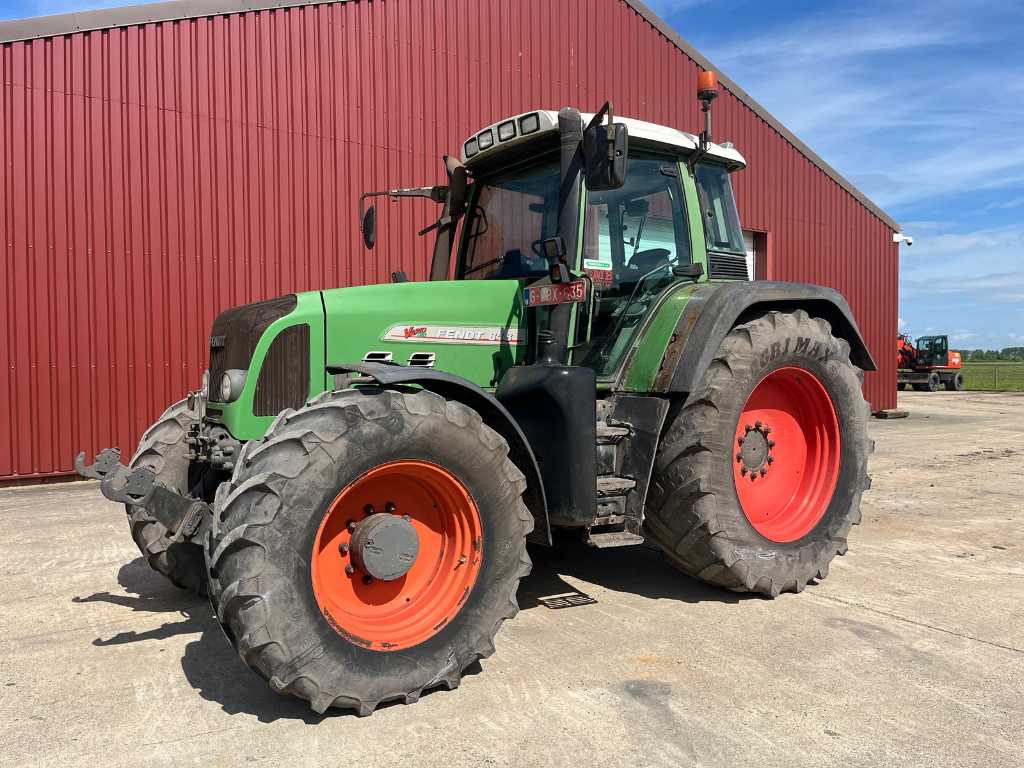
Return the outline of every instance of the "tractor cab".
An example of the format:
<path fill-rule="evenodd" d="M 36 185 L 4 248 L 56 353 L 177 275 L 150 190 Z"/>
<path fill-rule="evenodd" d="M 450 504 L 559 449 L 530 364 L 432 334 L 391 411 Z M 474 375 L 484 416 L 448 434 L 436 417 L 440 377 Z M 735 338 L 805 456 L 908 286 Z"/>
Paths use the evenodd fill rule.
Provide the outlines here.
<path fill-rule="evenodd" d="M 707 133 L 698 136 L 641 120 L 613 118 L 610 103 L 595 114 L 539 110 L 516 115 L 482 128 L 463 142 L 459 160 L 445 157 L 448 186 L 370 193 L 395 199 L 414 193 L 444 203 L 438 223 L 425 229 L 437 231 L 430 279 L 464 281 L 516 281 L 528 308 L 534 308 L 525 362 L 538 359 L 537 339 L 554 333 L 558 360 L 594 369 L 600 379 L 613 379 L 619 372 L 636 335 L 657 302 L 668 293 L 707 280 L 748 280 L 744 244 L 730 174 L 745 167 L 744 157 L 730 144 L 714 144 Z M 376 238 L 377 213 L 362 207 L 364 240 L 371 248 Z M 573 305 L 558 311 L 558 304 Z"/>
<path fill-rule="evenodd" d="M 917 350 L 916 363 L 918 367 L 942 367 L 948 365 L 949 350 L 948 339 L 946 335 L 918 337 L 916 346 Z"/>

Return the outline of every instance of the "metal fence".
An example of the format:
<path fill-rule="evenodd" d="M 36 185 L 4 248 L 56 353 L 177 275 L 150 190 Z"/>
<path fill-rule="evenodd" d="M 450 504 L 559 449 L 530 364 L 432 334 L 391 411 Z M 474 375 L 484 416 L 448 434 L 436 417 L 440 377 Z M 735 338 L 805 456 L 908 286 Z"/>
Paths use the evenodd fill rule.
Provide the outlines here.
<path fill-rule="evenodd" d="M 964 367 L 964 372 L 966 388 L 970 390 L 1009 391 L 1024 391 L 1024 362 L 995 362 L 993 363 L 967 363 Z"/>

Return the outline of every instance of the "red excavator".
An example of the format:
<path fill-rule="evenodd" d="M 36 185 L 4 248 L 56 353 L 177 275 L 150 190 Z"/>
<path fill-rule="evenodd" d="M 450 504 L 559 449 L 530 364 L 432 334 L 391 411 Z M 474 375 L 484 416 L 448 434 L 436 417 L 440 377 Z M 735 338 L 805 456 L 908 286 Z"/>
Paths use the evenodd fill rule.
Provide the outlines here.
<path fill-rule="evenodd" d="M 964 389 L 964 379 L 961 352 L 949 350 L 947 335 L 919 337 L 915 342 L 908 334 L 899 334 L 897 341 L 897 385 L 899 389 L 906 389 L 908 384 L 918 391 L 937 391 L 942 384 L 949 391 L 960 391 Z"/>

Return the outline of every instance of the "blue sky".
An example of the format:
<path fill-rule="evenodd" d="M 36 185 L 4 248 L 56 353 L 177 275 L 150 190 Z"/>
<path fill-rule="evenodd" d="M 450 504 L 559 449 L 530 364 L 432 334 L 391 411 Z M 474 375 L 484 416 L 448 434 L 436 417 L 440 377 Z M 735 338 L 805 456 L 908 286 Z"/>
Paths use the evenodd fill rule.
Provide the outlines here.
<path fill-rule="evenodd" d="M 1024 1 L 948 0 L 759 2 L 755 0 L 646 0 L 648 5 L 900 223 L 915 240 L 913 247 L 901 247 L 901 327 L 915 335 L 946 331 L 960 348 L 1024 346 Z M 117 0 L 0 0 L 0 18 L 14 18 L 126 4 Z"/>
<path fill-rule="evenodd" d="M 901 246 L 901 327 L 915 335 L 946 331 L 961 348 L 1024 346 L 1024 4 L 1018 0 L 991 3 L 984 0 L 872 2 L 767 2 L 675 0 L 647 0 L 648 4 L 719 67 L 892 216 L 915 238 L 913 247 Z"/>

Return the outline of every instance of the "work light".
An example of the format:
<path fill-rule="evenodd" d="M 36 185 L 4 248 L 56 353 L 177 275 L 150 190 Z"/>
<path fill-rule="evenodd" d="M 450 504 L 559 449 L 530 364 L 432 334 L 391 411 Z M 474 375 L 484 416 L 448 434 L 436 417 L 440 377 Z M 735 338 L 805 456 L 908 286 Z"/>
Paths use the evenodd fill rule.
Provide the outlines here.
<path fill-rule="evenodd" d="M 478 144 L 476 138 L 474 138 L 467 141 L 464 146 L 465 154 L 467 158 L 472 157 L 479 152 Z"/>
<path fill-rule="evenodd" d="M 490 148 L 494 142 L 493 135 L 490 129 L 487 129 L 480 133 L 477 138 L 479 147 L 481 151 Z"/>
<path fill-rule="evenodd" d="M 497 132 L 499 141 L 505 141 L 515 137 L 515 125 L 514 121 L 510 120 L 498 125 Z"/>
<path fill-rule="evenodd" d="M 520 134 L 523 135 L 535 132 L 539 129 L 539 116 L 537 113 L 533 113 L 520 118 L 519 123 Z"/>

